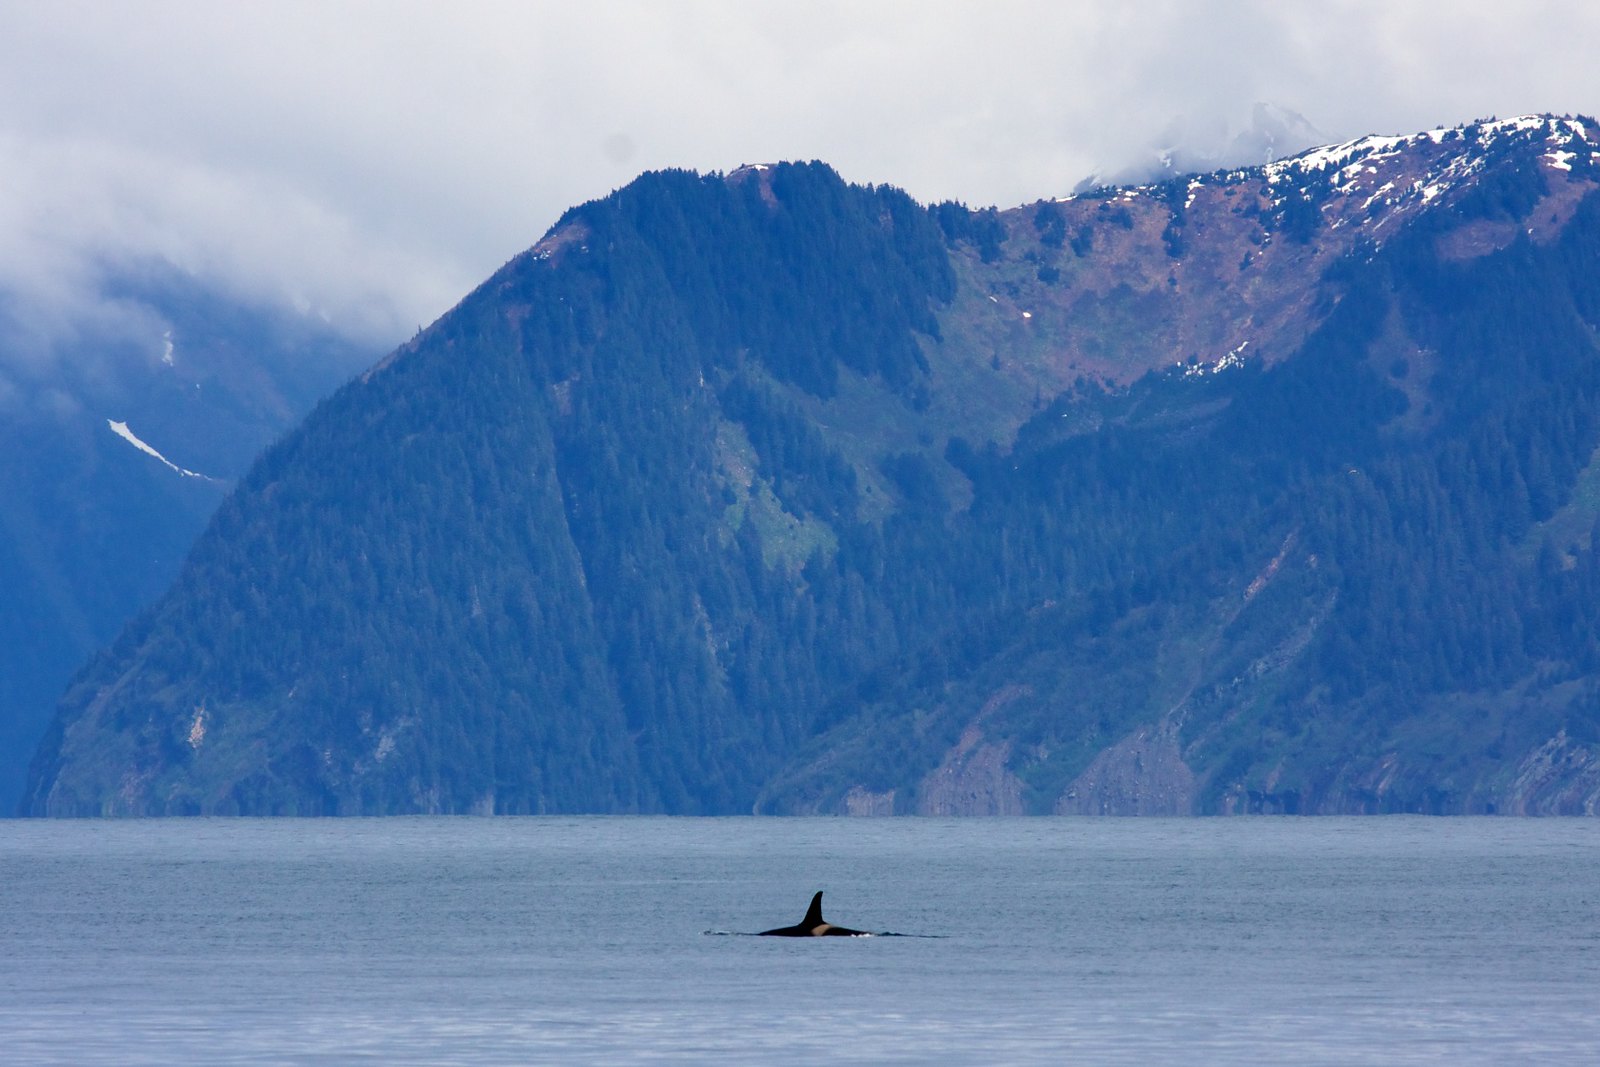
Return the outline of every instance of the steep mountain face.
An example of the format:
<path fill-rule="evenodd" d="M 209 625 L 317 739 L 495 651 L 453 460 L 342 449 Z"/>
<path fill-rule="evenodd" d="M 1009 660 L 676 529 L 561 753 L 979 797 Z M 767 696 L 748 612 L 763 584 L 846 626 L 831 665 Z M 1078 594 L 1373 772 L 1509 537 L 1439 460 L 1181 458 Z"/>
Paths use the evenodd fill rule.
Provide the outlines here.
<path fill-rule="evenodd" d="M 24 788 L 29 760 L 70 677 L 96 649 L 111 641 L 135 612 L 154 603 L 171 583 L 206 519 L 258 451 L 308 410 L 316 397 L 356 372 L 372 356 L 320 324 L 243 306 L 170 269 L 126 264 L 107 273 L 102 296 L 126 311 L 114 327 L 83 331 L 46 356 L 0 350 L 0 587 L 0 799 L 6 811 L 14 810 Z"/>
<path fill-rule="evenodd" d="M 1592 529 L 1600 507 L 1600 212 L 1591 121 L 1539 117 L 1349 143 L 1256 168 L 1092 193 L 1003 212 L 919 206 L 892 189 L 849 187 L 820 164 L 746 168 L 724 176 L 659 173 L 576 210 L 438 323 L 326 403 L 256 465 L 220 510 L 169 594 L 78 677 L 35 761 L 27 809 L 42 814 L 472 811 L 886 812 L 1589 811 L 1600 801 L 1600 564 Z"/>

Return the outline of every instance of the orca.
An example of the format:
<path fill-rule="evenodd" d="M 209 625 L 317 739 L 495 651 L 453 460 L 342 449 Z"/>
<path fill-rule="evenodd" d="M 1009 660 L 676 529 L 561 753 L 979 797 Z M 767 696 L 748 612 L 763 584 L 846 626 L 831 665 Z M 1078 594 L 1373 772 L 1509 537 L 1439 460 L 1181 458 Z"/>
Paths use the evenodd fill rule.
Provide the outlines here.
<path fill-rule="evenodd" d="M 814 896 L 804 918 L 797 925 L 762 931 L 759 936 L 799 937 L 820 936 L 870 936 L 868 932 L 851 929 L 831 924 L 823 920 L 821 910 L 822 891 L 818 891 Z"/>

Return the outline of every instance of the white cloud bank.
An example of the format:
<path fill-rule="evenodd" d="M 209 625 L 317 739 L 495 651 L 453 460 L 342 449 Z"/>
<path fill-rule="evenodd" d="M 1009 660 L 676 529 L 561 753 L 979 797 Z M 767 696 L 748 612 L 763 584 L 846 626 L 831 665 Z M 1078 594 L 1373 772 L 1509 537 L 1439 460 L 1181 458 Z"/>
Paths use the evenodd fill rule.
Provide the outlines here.
<path fill-rule="evenodd" d="M 1013 3 L 611 3 L 153 2 L 12 4 L 0 8 L 0 293 L 19 336 L 45 337 L 95 317 L 122 313 L 94 297 L 99 262 L 154 255 L 255 299 L 312 309 L 356 335 L 395 340 L 438 315 L 501 263 L 535 240 L 567 206 L 606 193 L 648 167 L 725 169 L 756 160 L 823 158 L 853 180 L 897 183 L 918 197 L 1007 205 L 1065 192 L 1091 172 L 1112 172 L 1146 158 L 1176 126 L 1242 129 L 1259 100 L 1297 111 L 1334 139 L 1531 111 L 1600 111 L 1600 69 L 1588 52 L 1600 35 L 1600 7 L 1577 3 L 1233 2 Z"/>

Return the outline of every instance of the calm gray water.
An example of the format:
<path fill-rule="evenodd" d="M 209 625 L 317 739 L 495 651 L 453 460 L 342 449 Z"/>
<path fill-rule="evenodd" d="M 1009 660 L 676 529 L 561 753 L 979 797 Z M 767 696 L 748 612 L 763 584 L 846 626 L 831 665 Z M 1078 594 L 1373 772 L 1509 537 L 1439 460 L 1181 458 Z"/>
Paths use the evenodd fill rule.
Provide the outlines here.
<path fill-rule="evenodd" d="M 0 822 L 0 1059 L 9 1064 L 723 1062 L 1439 1063 L 1596 1062 L 1600 1052 L 1600 822 L 1576 820 L 1374 818 L 1193 820 L 463 819 Z M 830 920 L 858 928 L 937 936 L 809 939 L 707 936 L 706 931 L 750 932 L 798 921 L 816 888 Z"/>

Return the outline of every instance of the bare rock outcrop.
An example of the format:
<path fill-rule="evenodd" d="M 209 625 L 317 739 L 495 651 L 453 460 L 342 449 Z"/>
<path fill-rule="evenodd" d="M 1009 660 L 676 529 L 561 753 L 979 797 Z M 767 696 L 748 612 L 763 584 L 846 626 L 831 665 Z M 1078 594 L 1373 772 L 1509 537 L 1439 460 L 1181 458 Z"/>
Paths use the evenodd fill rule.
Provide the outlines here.
<path fill-rule="evenodd" d="M 1502 814 L 1525 815 L 1594 815 L 1600 812 L 1600 757 L 1592 747 L 1571 740 L 1564 729 L 1554 737 L 1532 751 L 1523 760 L 1498 809 Z"/>
<path fill-rule="evenodd" d="M 1011 748 L 1010 742 L 994 743 L 985 741 L 979 723 L 970 724 L 938 767 L 925 776 L 918 788 L 917 814 L 943 816 L 1019 815 L 1025 813 L 1022 800 L 1023 782 L 1006 767 Z"/>
<path fill-rule="evenodd" d="M 1171 816 L 1195 814 L 1196 777 L 1182 757 L 1176 724 L 1170 721 L 1144 727 L 1100 753 L 1059 798 L 1054 808 L 1057 814 Z"/>
<path fill-rule="evenodd" d="M 855 785 L 845 795 L 840 802 L 840 810 L 844 815 L 865 817 L 888 816 L 895 814 L 895 801 L 897 790 L 893 789 L 881 792 L 873 792 L 860 785 Z"/>

